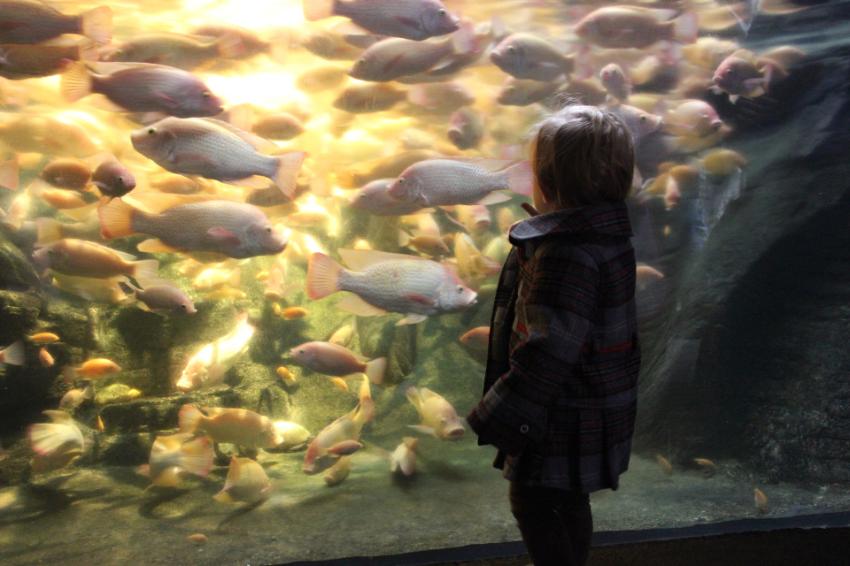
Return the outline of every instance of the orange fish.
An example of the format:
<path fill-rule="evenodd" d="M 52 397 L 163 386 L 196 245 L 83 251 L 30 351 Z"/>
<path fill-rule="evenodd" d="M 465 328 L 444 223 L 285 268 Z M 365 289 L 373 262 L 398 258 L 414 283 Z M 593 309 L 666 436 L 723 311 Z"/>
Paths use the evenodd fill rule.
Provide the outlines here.
<path fill-rule="evenodd" d="M 289 307 L 282 310 L 282 317 L 287 320 L 291 320 L 303 318 L 309 314 L 307 310 L 301 307 Z"/>
<path fill-rule="evenodd" d="M 486 326 L 480 326 L 472 329 L 463 334 L 459 339 L 459 340 L 463 345 L 477 350 L 480 349 L 487 350 L 489 343 L 490 327 Z"/>
<path fill-rule="evenodd" d="M 284 381 L 290 384 L 294 384 L 298 381 L 296 377 L 286 366 L 279 366 L 276 370 L 277 375 Z"/>
<path fill-rule="evenodd" d="M 330 380 L 332 384 L 340 390 L 346 392 L 350 391 L 347 382 L 343 379 L 339 377 L 332 377 Z"/>
<path fill-rule="evenodd" d="M 57 334 L 50 332 L 38 332 L 40 333 L 33 334 L 28 337 L 29 340 L 35 344 L 41 345 L 46 344 L 57 342 L 61 339 Z"/>
<path fill-rule="evenodd" d="M 43 367 L 51 367 L 54 365 L 55 361 L 54 357 L 50 353 L 45 347 L 41 347 L 39 351 L 39 361 Z"/>
<path fill-rule="evenodd" d="M 204 544 L 208 541 L 208 537 L 201 533 L 194 533 L 187 536 L 187 540 L 194 543 L 199 545 Z"/>
<path fill-rule="evenodd" d="M 758 488 L 754 488 L 754 502 L 756 507 L 760 514 L 766 514 L 768 511 L 768 499 L 766 495 L 763 491 Z"/>
<path fill-rule="evenodd" d="M 667 458 L 660 454 L 656 454 L 656 460 L 659 466 L 664 473 L 670 477 L 673 473 L 673 468 L 671 462 Z"/>
<path fill-rule="evenodd" d="M 94 358 L 86 361 L 80 366 L 74 369 L 75 375 L 88 379 L 93 379 L 100 378 L 120 372 L 123 369 L 117 364 L 111 360 L 104 358 Z"/>

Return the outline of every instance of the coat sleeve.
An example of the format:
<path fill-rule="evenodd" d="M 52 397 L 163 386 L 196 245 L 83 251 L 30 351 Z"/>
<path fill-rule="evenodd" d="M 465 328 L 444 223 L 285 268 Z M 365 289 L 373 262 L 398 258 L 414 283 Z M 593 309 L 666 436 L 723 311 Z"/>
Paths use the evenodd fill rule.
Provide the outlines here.
<path fill-rule="evenodd" d="M 575 368 L 591 330 L 596 306 L 600 278 L 595 259 L 579 247 L 547 242 L 536 249 L 529 289 L 519 291 L 513 332 L 518 337 L 510 354 L 510 369 L 498 379 L 468 416 L 467 421 L 483 442 L 492 444 L 510 454 L 518 454 L 528 442 L 541 443 L 545 438 L 549 408 L 562 389 L 564 381 Z"/>

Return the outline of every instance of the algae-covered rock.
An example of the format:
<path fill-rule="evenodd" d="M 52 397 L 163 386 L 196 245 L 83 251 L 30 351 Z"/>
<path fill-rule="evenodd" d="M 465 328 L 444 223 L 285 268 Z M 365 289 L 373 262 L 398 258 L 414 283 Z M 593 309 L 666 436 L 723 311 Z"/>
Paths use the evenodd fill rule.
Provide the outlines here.
<path fill-rule="evenodd" d="M 1 232 L 0 234 L 0 288 L 7 289 L 37 289 L 40 285 L 40 281 L 29 259 L 18 247 L 5 239 Z"/>
<path fill-rule="evenodd" d="M 127 433 L 111 435 L 101 435 L 98 439 L 93 452 L 93 459 L 104 464 L 111 465 L 130 466 L 143 464 L 149 460 L 150 451 L 155 435 L 144 433 L 132 433 Z"/>
<path fill-rule="evenodd" d="M 358 318 L 357 329 L 362 354 L 371 359 L 382 357 L 387 357 L 387 371 L 384 377 L 384 382 L 390 384 L 398 383 L 413 370 L 416 362 L 417 346 L 417 325 L 396 326 L 394 322 L 395 318 L 386 317 Z"/>
<path fill-rule="evenodd" d="M 26 291 L 20 291 L 0 290 L 0 331 L 0 345 L 5 345 L 16 340 L 29 333 L 37 324 L 37 320 L 42 308 L 42 301 L 37 294 Z"/>

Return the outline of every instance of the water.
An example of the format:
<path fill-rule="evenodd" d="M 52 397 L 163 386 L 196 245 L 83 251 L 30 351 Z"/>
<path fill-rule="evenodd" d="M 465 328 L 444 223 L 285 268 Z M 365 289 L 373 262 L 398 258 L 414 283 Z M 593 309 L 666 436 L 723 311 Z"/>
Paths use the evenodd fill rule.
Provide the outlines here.
<path fill-rule="evenodd" d="M 628 103 L 663 118 L 665 125 L 640 131 L 638 185 L 629 201 L 639 261 L 665 275 L 642 278 L 637 292 L 644 354 L 635 454 L 619 491 L 593 494 L 597 530 L 631 530 L 848 510 L 847 465 L 850 407 L 843 339 L 850 324 L 846 298 L 847 138 L 847 3 L 774 8 L 738 24 L 725 4 L 700 4 L 701 38 L 717 37 L 758 53 L 789 44 L 802 50 L 764 93 L 730 103 L 729 94 L 709 91 L 713 65 L 697 66 L 697 52 L 661 43 L 639 50 L 580 49 L 572 26 L 595 7 L 548 1 L 445 2 L 449 11 L 477 23 L 474 45 L 481 57 L 450 54 L 433 65 L 448 65 L 453 88 L 353 81 L 346 74 L 370 37 L 343 27 L 344 18 L 304 23 L 300 2 L 112 3 L 112 46 L 97 46 L 69 34 L 60 43 L 106 59 L 133 57 L 187 67 L 213 96 L 142 95 L 142 80 L 122 110 L 95 93 L 69 102 L 71 78 L 89 74 L 78 64 L 58 63 L 41 77 L 0 81 L 3 225 L 0 242 L 0 344 L 22 343 L 23 364 L 0 368 L 0 557 L 6 562 L 264 563 L 388 554 L 519 539 L 507 506 L 506 483 L 492 467 L 493 449 L 478 447 L 469 429 L 459 440 L 438 439 L 409 429 L 421 420 L 404 393 L 411 385 L 440 393 L 463 417 L 481 397 L 482 353 L 459 339 L 471 329 L 488 324 L 497 267 L 506 251 L 499 232 L 522 215 L 519 195 L 487 207 L 451 206 L 426 210 L 364 210 L 351 202 L 358 188 L 376 179 L 397 177 L 410 164 L 439 156 L 502 159 L 506 165 L 526 156 L 529 128 L 549 111 L 556 90 L 604 105 L 603 85 L 577 75 L 615 61 L 634 74 Z M 419 321 L 412 310 L 367 317 L 349 313 L 350 292 L 322 296 L 308 281 L 307 260 L 317 251 L 338 259 L 344 249 L 379 250 L 455 261 L 464 284 L 478 295 Z M 203 226 L 204 246 L 185 240 L 201 222 L 181 219 L 171 231 L 144 226 L 146 234 L 128 235 L 107 217 L 122 201 L 97 207 L 97 191 L 74 191 L 68 173 L 93 170 L 114 157 L 137 186 L 123 201 L 147 214 L 211 200 L 254 203 L 263 212 Z M 508 32 L 535 33 L 576 57 L 572 82 L 556 77 L 538 103 L 511 107 L 496 102 L 507 75 L 488 60 L 488 53 Z M 198 116 L 215 114 L 219 103 L 233 126 L 270 138 L 258 152 L 289 155 L 295 163 L 283 177 L 266 159 L 233 141 L 210 160 L 206 149 L 159 155 L 139 141 L 168 131 L 154 110 Z M 126 260 L 111 257 L 109 274 L 57 262 L 57 237 L 94 241 L 142 260 L 157 259 L 157 282 L 137 269 L 131 285 L 172 287 L 145 300 L 160 313 L 142 310 L 125 278 Z M 176 434 L 190 406 L 253 410 L 241 427 L 243 446 L 164 436 Z M 349 415 L 355 429 L 333 439 L 362 441 L 341 484 L 327 486 L 322 467 L 337 460 L 322 452 L 315 463 L 305 445 L 341 415 Z M 318 367 L 292 348 L 308 342 L 334 340 L 367 360 L 386 358 L 386 371 L 343 356 L 340 380 L 309 369 Z M 688 135 L 674 113 L 683 98 L 699 98 L 713 105 L 724 125 Z M 263 468 L 256 486 L 228 492 L 238 503 L 220 502 L 232 455 L 253 459 Z M 448 134 L 454 110 L 471 107 L 483 120 L 483 136 L 458 143 Z M 162 32 L 220 34 L 192 37 L 193 47 L 130 49 L 123 43 Z M 417 438 L 415 475 L 390 474 L 390 456 L 405 436 Z M 8 47 L 0 76 L 36 72 L 17 61 L 30 47 Z M 52 165 L 66 175 L 62 193 L 42 179 L 47 165 L 62 157 L 81 161 Z M 217 171 L 222 163 L 253 174 L 248 187 Z M 73 420 L 36 428 L 62 403 Z M 66 15 L 97 8 L 93 2 L 58 3 Z M 153 443 L 195 459 L 151 457 Z M 216 24 L 240 26 L 255 35 L 213 32 Z M 126 191 L 113 174 L 101 193 Z M 283 424 L 296 423 L 310 433 L 306 441 Z M 173 487 L 172 464 L 187 471 Z M 121 69 L 88 62 L 97 74 Z M 366 387 L 363 370 L 384 380 Z M 678 89 L 696 77 L 704 80 L 683 94 Z M 665 162 L 691 168 L 677 177 Z M 768 497 L 765 505 L 753 500 L 756 487 Z M 219 138 L 233 132 L 211 124 Z M 491 257 L 477 258 L 469 243 Z M 102 241 L 101 227 L 116 238 Z"/>

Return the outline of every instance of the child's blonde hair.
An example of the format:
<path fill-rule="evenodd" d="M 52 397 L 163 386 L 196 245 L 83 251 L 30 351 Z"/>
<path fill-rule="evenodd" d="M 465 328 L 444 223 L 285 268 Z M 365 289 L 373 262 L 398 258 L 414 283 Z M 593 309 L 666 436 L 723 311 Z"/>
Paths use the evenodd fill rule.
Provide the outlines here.
<path fill-rule="evenodd" d="M 623 201 L 627 196 L 631 187 L 634 167 L 634 149 L 630 132 L 619 118 L 594 106 L 572 105 L 565 107 L 539 124 L 533 147 L 532 163 L 536 182 L 547 199 L 553 201 L 562 208 L 583 206 L 607 202 Z"/>

